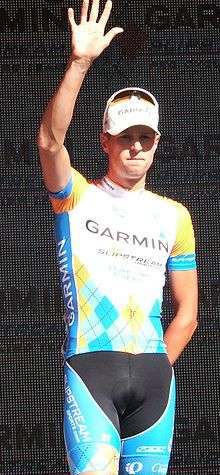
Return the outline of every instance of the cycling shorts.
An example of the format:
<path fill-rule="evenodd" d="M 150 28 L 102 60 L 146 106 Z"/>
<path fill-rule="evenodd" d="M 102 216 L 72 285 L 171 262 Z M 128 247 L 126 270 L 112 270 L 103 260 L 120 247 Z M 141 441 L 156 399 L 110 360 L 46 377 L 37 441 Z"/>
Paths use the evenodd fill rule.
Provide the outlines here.
<path fill-rule="evenodd" d="M 173 371 L 166 354 L 132 354 L 120 352 L 109 352 L 101 351 L 72 356 L 65 364 L 65 394 L 64 417 L 64 432 L 67 454 L 71 475 L 77 475 L 87 472 L 92 472 L 107 475 L 122 475 L 133 474 L 146 475 L 167 473 L 173 434 L 175 399 L 175 384 Z"/>

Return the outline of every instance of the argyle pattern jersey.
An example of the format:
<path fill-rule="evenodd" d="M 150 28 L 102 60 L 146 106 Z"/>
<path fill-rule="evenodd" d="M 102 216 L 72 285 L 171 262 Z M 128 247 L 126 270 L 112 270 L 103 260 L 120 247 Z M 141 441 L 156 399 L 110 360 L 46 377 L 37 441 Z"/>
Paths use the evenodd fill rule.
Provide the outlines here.
<path fill-rule="evenodd" d="M 64 349 L 66 359 L 74 354 L 97 351 L 122 351 L 132 353 L 166 353 L 161 322 L 161 313 L 162 297 L 166 268 L 171 271 L 179 271 L 195 269 L 195 242 L 191 218 L 186 208 L 179 203 L 143 189 L 131 192 L 127 191 L 111 182 L 108 178 L 89 183 L 77 170 L 72 169 L 71 179 L 64 190 L 49 195 L 56 218 L 55 230 L 56 236 L 58 264 L 64 301 L 66 308 L 66 338 Z"/>

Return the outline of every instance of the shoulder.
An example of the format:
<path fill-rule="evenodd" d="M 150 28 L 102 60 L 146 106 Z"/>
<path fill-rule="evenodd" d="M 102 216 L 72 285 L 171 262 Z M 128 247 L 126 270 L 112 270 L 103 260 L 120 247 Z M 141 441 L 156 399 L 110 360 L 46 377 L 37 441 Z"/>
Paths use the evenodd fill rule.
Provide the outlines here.
<path fill-rule="evenodd" d="M 146 190 L 146 195 L 148 199 L 153 201 L 159 208 L 166 209 L 172 211 L 177 214 L 177 216 L 181 217 L 182 216 L 188 216 L 190 215 L 189 211 L 185 205 L 178 201 L 160 194 Z"/>

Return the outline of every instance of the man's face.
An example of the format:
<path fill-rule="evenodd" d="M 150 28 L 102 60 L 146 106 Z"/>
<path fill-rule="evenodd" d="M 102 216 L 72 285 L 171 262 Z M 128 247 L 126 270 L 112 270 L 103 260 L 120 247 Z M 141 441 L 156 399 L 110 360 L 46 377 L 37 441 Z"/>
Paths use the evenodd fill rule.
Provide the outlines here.
<path fill-rule="evenodd" d="M 159 140 L 159 136 L 153 130 L 148 127 L 139 125 L 128 128 L 116 136 L 112 136 L 108 134 L 101 134 L 101 142 L 104 150 L 108 156 L 109 161 L 108 176 L 115 182 L 123 185 L 127 182 L 132 183 L 138 182 L 139 180 L 144 179 L 153 161 L 154 156 Z"/>

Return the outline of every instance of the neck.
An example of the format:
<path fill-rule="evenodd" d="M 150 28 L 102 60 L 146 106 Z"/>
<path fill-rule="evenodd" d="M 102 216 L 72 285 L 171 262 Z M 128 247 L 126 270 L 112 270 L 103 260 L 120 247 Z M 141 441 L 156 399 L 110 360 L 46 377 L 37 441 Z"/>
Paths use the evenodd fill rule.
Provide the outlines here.
<path fill-rule="evenodd" d="M 145 187 L 145 182 L 146 176 L 144 175 L 141 179 L 137 180 L 131 179 L 125 179 L 117 177 L 117 178 L 114 177 L 110 174 L 112 173 L 107 173 L 106 178 L 107 178 L 113 182 L 114 184 L 119 186 L 129 191 L 135 191 L 146 188 Z"/>

